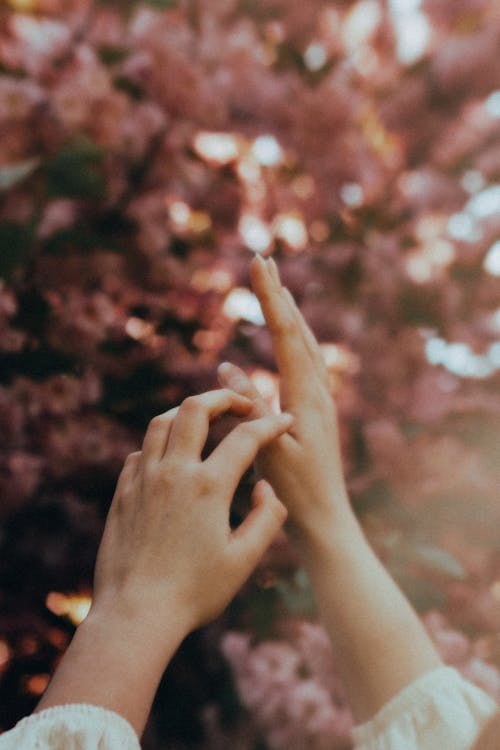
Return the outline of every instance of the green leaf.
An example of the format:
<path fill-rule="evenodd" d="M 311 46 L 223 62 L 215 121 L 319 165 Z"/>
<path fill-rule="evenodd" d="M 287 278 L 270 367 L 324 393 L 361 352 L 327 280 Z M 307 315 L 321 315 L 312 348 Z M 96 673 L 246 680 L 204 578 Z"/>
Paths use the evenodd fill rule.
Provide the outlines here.
<path fill-rule="evenodd" d="M 91 251 L 102 244 L 102 236 L 88 227 L 80 225 L 76 225 L 67 229 L 60 230 L 45 240 L 42 247 L 44 254 L 59 255 L 66 255 L 77 252 L 84 253 Z"/>
<path fill-rule="evenodd" d="M 20 265 L 25 264 L 29 259 L 31 252 L 31 248 L 33 237 L 33 233 L 30 226 L 23 226 L 8 222 L 0 224 L 0 277 L 8 278 L 14 269 Z"/>
<path fill-rule="evenodd" d="M 47 184 L 47 192 L 50 197 L 63 197 L 97 199 L 103 199 L 106 194 L 106 183 L 100 167 L 104 153 L 103 149 L 86 136 L 76 136 L 68 142 L 65 146 L 48 164 L 46 168 Z"/>
<path fill-rule="evenodd" d="M 98 50 L 99 59 L 106 65 L 113 65 L 124 61 L 130 53 L 130 50 L 126 48 L 102 45 Z"/>
<path fill-rule="evenodd" d="M 39 157 L 35 157 L 12 165 L 7 165 L 0 168 L 0 192 L 5 192 L 23 181 L 37 169 L 41 161 Z"/>
<path fill-rule="evenodd" d="M 307 616 L 313 616 L 316 611 L 316 605 L 314 599 L 313 592 L 306 572 L 302 569 L 298 569 L 291 580 L 281 579 L 276 582 L 274 586 L 288 611 L 292 614 Z"/>
<path fill-rule="evenodd" d="M 446 598 L 442 591 L 439 590 L 435 584 L 425 580 L 420 580 L 414 577 L 399 572 L 399 574 L 393 572 L 393 576 L 413 606 L 419 613 L 423 613 L 433 609 L 444 609 Z"/>
<path fill-rule="evenodd" d="M 161 9 L 165 9 L 175 7 L 176 5 L 176 0 L 148 0 L 148 3 L 154 7 Z"/>
<path fill-rule="evenodd" d="M 462 565 L 453 555 L 446 551 L 431 545 L 419 544 L 414 545 L 414 559 L 425 567 L 432 571 L 443 574 L 456 579 L 462 580 L 466 577 L 466 573 Z"/>

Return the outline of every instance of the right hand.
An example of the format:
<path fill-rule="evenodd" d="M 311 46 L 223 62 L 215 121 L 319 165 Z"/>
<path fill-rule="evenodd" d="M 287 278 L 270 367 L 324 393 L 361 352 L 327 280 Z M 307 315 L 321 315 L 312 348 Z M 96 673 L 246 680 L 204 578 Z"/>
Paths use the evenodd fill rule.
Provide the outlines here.
<path fill-rule="evenodd" d="M 304 552 L 321 531 L 343 528 L 344 520 L 350 526 L 354 517 L 349 502 L 343 474 L 336 408 L 329 390 L 328 373 L 319 345 L 288 290 L 282 287 L 275 261 L 265 262 L 259 255 L 250 263 L 252 286 L 258 298 L 271 335 L 276 360 L 280 375 L 280 397 L 281 409 L 294 415 L 295 423 L 291 429 L 261 449 L 255 462 L 258 474 L 266 478 L 287 507 L 289 513 L 287 529 Z M 250 417 L 260 417 L 271 412 L 261 395 L 243 371 L 230 363 L 223 363 L 218 370 L 219 383 L 251 399 L 255 405 Z"/>
<path fill-rule="evenodd" d="M 138 614 L 145 631 L 148 614 L 153 613 L 155 623 L 178 622 L 182 636 L 214 619 L 224 608 L 249 576 L 283 524 L 288 512 L 266 481 L 258 482 L 252 494 L 252 510 L 237 529 L 230 530 L 229 514 L 234 492 L 243 474 L 252 464 L 260 448 L 284 432 L 293 421 L 289 416 L 267 415 L 238 424 L 204 461 L 201 457 L 211 421 L 227 411 L 238 417 L 247 417 L 252 409 L 252 402 L 228 388 L 188 397 L 180 406 L 152 419 L 145 436 L 142 451 L 130 454 L 120 475 L 96 561 L 93 612 L 108 612 L 117 603 Z"/>

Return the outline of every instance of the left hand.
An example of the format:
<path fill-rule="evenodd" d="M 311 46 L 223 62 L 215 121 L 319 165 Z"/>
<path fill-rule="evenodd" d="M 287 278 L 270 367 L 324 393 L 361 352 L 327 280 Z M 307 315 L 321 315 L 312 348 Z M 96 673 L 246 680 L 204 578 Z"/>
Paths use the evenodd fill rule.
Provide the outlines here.
<path fill-rule="evenodd" d="M 256 473 L 270 482 L 289 511 L 287 531 L 301 553 L 307 557 L 327 537 L 329 541 L 336 535 L 343 537 L 356 525 L 347 492 L 342 464 L 337 409 L 330 392 L 328 373 L 319 344 L 289 292 L 281 283 L 278 270 L 272 259 L 266 262 L 257 254 L 250 264 L 252 287 L 259 300 L 271 337 L 280 379 L 280 402 L 282 410 L 294 414 L 296 422 L 288 433 L 279 437 L 260 452 L 256 462 Z M 219 384 L 252 399 L 255 407 L 250 417 L 255 418 L 270 414 L 270 408 L 245 372 L 230 363 L 224 363 L 218 370 Z"/>
<path fill-rule="evenodd" d="M 161 626 L 162 618 L 177 619 L 184 635 L 212 620 L 221 612 L 248 577 L 284 522 L 287 512 L 268 483 L 262 480 L 255 486 L 252 496 L 253 509 L 238 528 L 232 532 L 229 523 L 229 512 L 234 492 L 243 474 L 251 465 L 260 449 L 288 429 L 294 420 L 290 417 L 269 415 L 238 424 L 203 462 L 200 457 L 208 434 L 210 420 L 228 411 L 240 417 L 249 416 L 253 402 L 227 389 L 222 389 L 187 398 L 180 406 L 154 418 L 149 425 L 141 451 L 129 455 L 118 480 L 98 554 L 95 572 L 93 610 L 99 612 L 117 604 L 134 617 L 148 617 L 150 612 Z"/>

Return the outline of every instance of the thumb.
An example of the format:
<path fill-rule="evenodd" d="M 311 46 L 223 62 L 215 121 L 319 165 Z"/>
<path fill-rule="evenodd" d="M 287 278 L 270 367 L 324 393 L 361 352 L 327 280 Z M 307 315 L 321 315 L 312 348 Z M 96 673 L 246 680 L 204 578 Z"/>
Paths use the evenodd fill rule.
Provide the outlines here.
<path fill-rule="evenodd" d="M 286 508 L 276 495 L 270 484 L 262 478 L 255 486 L 251 498 L 253 507 L 249 514 L 243 522 L 232 534 L 233 552 L 235 559 L 234 566 L 241 571 L 242 584 L 249 576 L 280 530 L 286 520 L 288 513 Z"/>

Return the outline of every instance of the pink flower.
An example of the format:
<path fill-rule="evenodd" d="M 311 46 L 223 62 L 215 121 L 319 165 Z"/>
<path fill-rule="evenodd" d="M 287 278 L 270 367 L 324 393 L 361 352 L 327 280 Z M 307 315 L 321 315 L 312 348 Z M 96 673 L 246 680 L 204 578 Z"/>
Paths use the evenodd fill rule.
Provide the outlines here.
<path fill-rule="evenodd" d="M 0 491 L 2 495 L 2 500 L 7 506 L 15 501 L 16 503 L 22 503 L 30 498 L 34 493 L 39 485 L 44 464 L 44 460 L 40 457 L 21 450 L 16 451 L 14 450 L 1 462 L 3 471 L 0 472 L 1 477 L 0 482 Z"/>
<path fill-rule="evenodd" d="M 95 14 L 89 38 L 93 46 L 100 47 L 106 47 L 123 48 L 128 42 L 126 25 L 122 16 L 116 9 L 103 7 L 97 7 L 93 10 Z"/>
<path fill-rule="evenodd" d="M 99 110 L 95 109 L 95 105 L 104 103 L 107 98 L 112 94 L 116 97 L 121 98 L 113 88 L 109 71 L 100 63 L 94 49 L 85 44 L 80 44 L 74 51 L 71 61 L 67 65 L 51 86 L 51 102 L 56 115 L 68 129 L 82 128 L 93 123 L 95 117 L 99 115 Z"/>
<path fill-rule="evenodd" d="M 164 190 L 155 190 L 142 193 L 132 200 L 127 210 L 128 215 L 137 221 L 139 228 L 137 243 L 140 250 L 146 255 L 153 256 L 165 249 L 169 235 L 167 224 L 167 213 Z"/>
<path fill-rule="evenodd" d="M 83 294 L 79 289 L 68 289 L 63 296 L 54 299 L 54 319 L 49 335 L 52 345 L 67 351 L 76 351 L 89 354 L 94 351 L 94 347 L 108 336 L 112 328 L 116 325 L 120 326 L 124 321 L 108 296 L 99 291 L 89 294 Z"/>
<path fill-rule="evenodd" d="M 121 138 L 124 150 L 127 155 L 132 158 L 137 159 L 143 156 L 151 142 L 152 138 L 165 128 L 167 122 L 167 118 L 163 110 L 155 104 L 151 102 L 141 102 L 132 108 L 123 122 L 121 128 Z"/>
<path fill-rule="evenodd" d="M 77 220 L 79 204 L 75 201 L 67 199 L 62 199 L 49 202 L 46 205 L 41 219 L 37 229 L 38 237 L 45 238 L 58 231 L 69 227 Z"/>
<path fill-rule="evenodd" d="M 328 638 L 321 627 L 312 623 L 300 622 L 288 630 L 288 641 L 269 641 L 252 646 L 247 635 L 230 632 L 224 635 L 221 645 L 221 649 L 233 668 L 238 689 L 242 702 L 252 714 L 273 750 L 301 750 L 306 747 L 322 750 L 345 746 L 348 742 L 352 726 L 352 715 L 345 701 L 345 696 L 335 675 Z"/>
<path fill-rule="evenodd" d="M 45 94 L 43 90 L 35 81 L 27 79 L 23 80 L 14 79 L 6 75 L 0 75 L 0 115 L 1 121 L 22 121 L 29 117 L 33 112 L 34 108 L 42 102 L 45 98 Z"/>
<path fill-rule="evenodd" d="M 100 467 L 112 473 L 119 471 L 128 453 L 137 450 L 137 445 L 130 437 L 125 429 L 104 416 L 96 414 L 72 416 L 63 422 L 45 423 L 43 433 L 43 450 L 48 471 L 54 478 L 63 478 L 81 470 L 87 470 L 89 466 Z"/>
<path fill-rule="evenodd" d="M 17 13 L 9 18 L 7 27 L 11 36 L 0 40 L 0 58 L 9 67 L 25 68 L 29 74 L 36 78 L 44 73 L 55 59 L 66 51 L 71 40 L 71 31 L 67 25 L 62 22 L 43 18 L 36 18 L 26 14 Z"/>
<path fill-rule="evenodd" d="M 485 25 L 485 27 L 476 33 L 455 35 L 443 41 L 433 56 L 431 73 L 439 92 L 450 98 L 454 96 L 462 95 L 468 90 L 473 90 L 476 96 L 486 94 L 497 86 L 499 78 L 500 68 L 496 53 L 498 48 L 499 38 L 499 32 L 495 26 Z"/>

